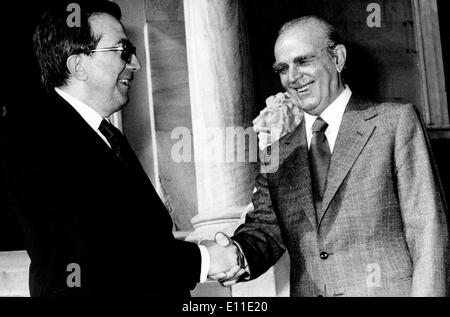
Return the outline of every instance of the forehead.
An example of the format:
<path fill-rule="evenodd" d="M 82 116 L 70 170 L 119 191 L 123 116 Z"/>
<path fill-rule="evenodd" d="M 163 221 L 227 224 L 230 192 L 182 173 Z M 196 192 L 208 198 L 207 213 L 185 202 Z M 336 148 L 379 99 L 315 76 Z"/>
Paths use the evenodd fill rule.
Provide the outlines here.
<path fill-rule="evenodd" d="M 277 62 L 287 62 L 297 57 L 304 56 L 312 53 L 315 49 L 323 47 L 324 42 L 323 37 L 318 30 L 311 26 L 297 26 L 289 29 L 280 35 L 276 42 L 274 49 L 275 58 Z"/>
<path fill-rule="evenodd" d="M 120 41 L 128 38 L 122 25 L 117 19 L 112 16 L 108 14 L 98 14 L 90 17 L 89 21 L 93 34 L 97 36 L 100 36 L 100 40 L 99 44 L 103 45 L 108 44 L 116 44 Z"/>

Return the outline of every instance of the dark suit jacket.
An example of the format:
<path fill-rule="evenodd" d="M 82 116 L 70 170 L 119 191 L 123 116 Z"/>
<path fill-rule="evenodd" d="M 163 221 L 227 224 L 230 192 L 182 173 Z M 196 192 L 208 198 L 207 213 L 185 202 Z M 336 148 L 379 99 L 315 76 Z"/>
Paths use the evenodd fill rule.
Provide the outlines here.
<path fill-rule="evenodd" d="M 292 296 L 442 296 L 448 293 L 448 233 L 445 210 L 440 184 L 430 154 L 429 143 L 417 111 L 413 106 L 390 103 L 376 104 L 352 97 L 344 114 L 332 156 L 321 209 L 316 217 L 313 201 L 305 126 L 303 121 L 293 133 L 282 138 L 279 142 L 280 167 L 275 173 L 261 173 L 256 180 L 257 190 L 253 197 L 254 211 L 247 215 L 246 222 L 236 231 L 234 239 L 239 242 L 248 261 L 252 279 L 257 277 L 275 263 L 285 250 L 289 252 L 291 263 L 290 283 Z"/>
<path fill-rule="evenodd" d="M 172 220 L 141 166 L 133 170 L 125 168 L 105 143 L 71 106 L 56 93 L 51 93 L 47 100 L 38 100 L 32 105 L 17 106 L 8 110 L 7 131 L 7 171 L 13 204 L 23 231 L 28 253 L 31 259 L 30 274 L 30 292 L 32 296 L 115 295 L 187 296 L 200 277 L 201 257 L 197 244 L 176 240 L 172 234 Z M 66 281 L 72 269 L 68 273 L 67 268 L 70 263 L 77 263 L 81 269 L 81 288 L 68 288 Z"/>

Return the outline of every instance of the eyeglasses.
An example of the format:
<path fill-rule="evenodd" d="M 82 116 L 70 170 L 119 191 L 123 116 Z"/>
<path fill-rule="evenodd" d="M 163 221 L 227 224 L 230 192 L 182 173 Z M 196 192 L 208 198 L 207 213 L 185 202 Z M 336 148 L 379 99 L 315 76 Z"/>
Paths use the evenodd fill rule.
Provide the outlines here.
<path fill-rule="evenodd" d="M 124 41 L 121 46 L 92 49 L 83 50 L 81 53 L 101 52 L 116 51 L 121 51 L 121 56 L 122 60 L 128 64 L 131 62 L 133 55 L 136 55 L 136 47 L 133 46 L 131 42 L 127 41 Z"/>
<path fill-rule="evenodd" d="M 311 64 L 317 59 L 321 56 L 322 51 L 326 50 L 331 53 L 334 48 L 335 47 L 322 47 L 324 48 L 319 48 L 308 54 L 294 58 L 294 63 L 296 67 L 305 67 Z M 277 74 L 285 74 L 288 72 L 289 66 L 288 64 L 284 63 L 277 63 L 272 66 L 273 71 Z"/>

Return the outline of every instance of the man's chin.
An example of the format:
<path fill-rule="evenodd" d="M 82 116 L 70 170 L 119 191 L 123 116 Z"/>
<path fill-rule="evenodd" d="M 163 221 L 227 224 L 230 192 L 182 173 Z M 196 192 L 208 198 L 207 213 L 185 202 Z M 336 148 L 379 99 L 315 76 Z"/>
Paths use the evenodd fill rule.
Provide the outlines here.
<path fill-rule="evenodd" d="M 123 95 L 122 96 L 122 97 L 119 103 L 120 107 L 119 105 L 119 108 L 123 108 L 125 106 L 129 103 L 129 98 L 128 93 Z"/>
<path fill-rule="evenodd" d="M 128 104 L 129 100 L 128 98 L 124 99 L 119 101 L 121 102 L 117 102 L 117 103 L 114 107 L 114 112 L 112 113 L 115 113 L 121 110 Z"/>
<path fill-rule="evenodd" d="M 314 100 L 301 100 L 303 101 L 299 102 L 298 107 L 307 113 L 316 116 L 320 115 L 316 113 L 318 107 L 317 102 L 314 102 Z"/>

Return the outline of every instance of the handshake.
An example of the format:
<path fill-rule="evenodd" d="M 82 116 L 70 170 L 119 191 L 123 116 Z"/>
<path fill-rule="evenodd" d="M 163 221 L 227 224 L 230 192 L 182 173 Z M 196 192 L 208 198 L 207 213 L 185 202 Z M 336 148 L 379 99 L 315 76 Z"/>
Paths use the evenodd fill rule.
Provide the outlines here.
<path fill-rule="evenodd" d="M 210 256 L 210 266 L 208 274 L 208 278 L 219 282 L 223 286 L 230 286 L 239 282 L 248 276 L 248 272 L 246 266 L 244 257 L 239 247 L 232 239 L 222 232 L 217 232 L 215 236 L 215 240 L 203 240 L 200 244 L 206 247 Z"/>

